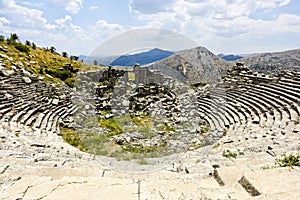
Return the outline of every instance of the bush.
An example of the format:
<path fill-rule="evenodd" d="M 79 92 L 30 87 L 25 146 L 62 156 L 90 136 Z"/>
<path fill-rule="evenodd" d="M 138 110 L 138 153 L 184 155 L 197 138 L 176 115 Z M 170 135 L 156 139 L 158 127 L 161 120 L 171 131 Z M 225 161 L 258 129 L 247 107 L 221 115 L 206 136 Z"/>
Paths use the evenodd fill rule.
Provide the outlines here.
<path fill-rule="evenodd" d="M 27 46 L 20 43 L 16 43 L 15 42 L 14 47 L 21 52 L 28 53 L 29 53 L 29 48 Z"/>
<path fill-rule="evenodd" d="M 65 82 L 69 87 L 73 88 L 75 83 L 75 79 L 73 78 L 67 78 L 65 81 Z"/>
<path fill-rule="evenodd" d="M 293 166 L 300 166 L 300 155 L 295 155 L 291 154 L 288 156 L 285 154 L 284 153 L 281 157 L 283 158 L 279 158 L 275 160 L 277 161 L 274 163 L 280 167 Z"/>
<path fill-rule="evenodd" d="M 233 157 L 231 158 L 236 158 L 237 156 L 237 154 L 232 152 L 228 150 L 227 151 L 223 151 L 223 152 L 222 156 L 228 158 Z"/>
<path fill-rule="evenodd" d="M 67 79 L 72 77 L 71 71 L 70 73 L 68 70 L 62 70 L 58 69 L 54 70 L 47 70 L 46 68 L 46 73 L 51 75 L 62 80 L 63 81 L 65 81 Z"/>
<path fill-rule="evenodd" d="M 2 35 L 0 35 L 0 41 L 4 41 L 5 39 L 6 38 Z"/>

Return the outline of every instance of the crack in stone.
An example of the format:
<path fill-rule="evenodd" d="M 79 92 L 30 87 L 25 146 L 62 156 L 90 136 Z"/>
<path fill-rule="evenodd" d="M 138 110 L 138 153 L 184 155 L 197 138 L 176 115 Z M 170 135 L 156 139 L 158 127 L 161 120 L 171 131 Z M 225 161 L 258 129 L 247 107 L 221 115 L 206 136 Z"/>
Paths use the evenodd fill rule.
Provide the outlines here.
<path fill-rule="evenodd" d="M 2 171 L 1 170 L 0 174 L 4 174 L 6 170 L 10 167 L 10 165 L 6 165 Z"/>
<path fill-rule="evenodd" d="M 30 185 L 29 186 L 28 185 L 26 189 L 23 193 L 22 198 L 20 198 L 20 200 L 24 198 L 26 194 L 29 189 L 30 188 L 34 186 Z"/>

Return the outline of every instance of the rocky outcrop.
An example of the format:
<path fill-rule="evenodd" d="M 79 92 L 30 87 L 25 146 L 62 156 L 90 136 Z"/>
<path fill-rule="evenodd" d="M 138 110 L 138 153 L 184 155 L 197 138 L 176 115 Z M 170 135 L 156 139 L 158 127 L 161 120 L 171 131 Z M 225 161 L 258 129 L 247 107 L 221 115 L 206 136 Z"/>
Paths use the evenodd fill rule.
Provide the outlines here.
<path fill-rule="evenodd" d="M 175 54 L 165 59 L 159 61 L 152 64 L 147 65 L 150 69 L 155 70 L 160 70 L 162 74 L 169 76 L 182 81 L 186 81 L 190 84 L 194 84 L 206 82 L 207 83 L 216 82 L 221 79 L 222 74 L 233 65 L 231 63 L 224 60 L 215 55 L 204 47 L 197 47 L 197 48 L 186 50 Z"/>

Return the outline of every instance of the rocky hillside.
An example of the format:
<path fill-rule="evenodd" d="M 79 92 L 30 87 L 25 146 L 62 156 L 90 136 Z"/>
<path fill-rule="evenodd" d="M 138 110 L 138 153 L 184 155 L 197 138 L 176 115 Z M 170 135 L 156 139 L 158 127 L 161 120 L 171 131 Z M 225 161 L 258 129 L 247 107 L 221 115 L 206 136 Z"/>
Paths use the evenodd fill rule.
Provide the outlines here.
<path fill-rule="evenodd" d="M 147 66 L 151 69 L 156 70 L 160 70 L 164 74 L 178 79 L 183 81 L 185 80 L 191 84 L 195 84 L 203 82 L 214 82 L 220 78 L 222 73 L 232 65 L 231 63 L 224 60 L 215 55 L 204 47 L 199 47 L 187 50 L 175 54 L 167 58 L 149 65 Z"/>
<path fill-rule="evenodd" d="M 291 50 L 282 52 L 266 53 L 254 54 L 241 59 L 239 61 L 243 62 L 250 67 L 250 69 L 261 72 L 267 73 L 276 71 L 285 70 L 299 71 L 300 69 L 300 49 L 293 49 L 295 50 Z"/>

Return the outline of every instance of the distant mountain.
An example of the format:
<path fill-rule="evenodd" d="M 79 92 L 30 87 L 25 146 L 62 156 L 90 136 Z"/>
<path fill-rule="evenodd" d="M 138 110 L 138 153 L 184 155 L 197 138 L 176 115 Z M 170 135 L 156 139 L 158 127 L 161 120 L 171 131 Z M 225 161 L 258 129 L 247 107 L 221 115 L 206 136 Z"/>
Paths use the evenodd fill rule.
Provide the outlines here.
<path fill-rule="evenodd" d="M 239 55 L 235 55 L 231 54 L 227 55 L 223 54 L 219 54 L 217 55 L 227 61 L 233 61 L 243 58 L 243 56 Z"/>
<path fill-rule="evenodd" d="M 253 54 L 244 58 L 243 58 L 238 61 L 244 62 L 251 69 L 255 71 L 267 73 L 282 70 L 300 71 L 300 49 L 293 49 L 295 50 L 290 50 L 282 52 L 265 53 Z"/>
<path fill-rule="evenodd" d="M 219 57 L 214 54 L 204 47 L 198 47 L 191 49 L 182 51 L 175 54 L 169 57 L 151 64 L 147 65 L 146 66 L 153 70 L 159 70 L 163 74 L 167 75 L 182 81 L 186 81 L 191 84 L 195 84 L 203 82 L 215 82 L 220 79 L 222 74 L 233 65 L 233 63 L 226 61 Z"/>
<path fill-rule="evenodd" d="M 138 63 L 141 65 L 149 64 L 150 63 L 163 59 L 172 55 L 173 53 L 174 52 L 167 51 L 160 49 L 156 48 L 149 51 L 135 54 L 131 55 L 123 55 L 119 57 L 112 62 L 111 61 L 110 65 L 115 66 L 117 65 L 122 66 L 132 66 Z"/>
<path fill-rule="evenodd" d="M 90 64 L 94 64 L 94 60 L 96 60 L 99 66 L 100 64 L 105 65 L 107 66 L 110 65 L 111 62 L 116 59 L 117 56 L 106 57 L 102 57 L 102 59 L 99 55 L 99 57 L 94 56 L 90 56 L 80 55 L 79 58 L 79 60 Z"/>

